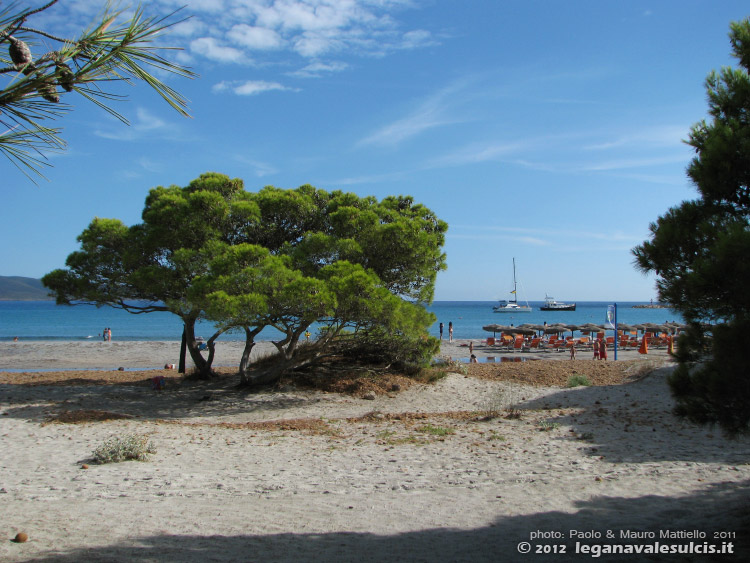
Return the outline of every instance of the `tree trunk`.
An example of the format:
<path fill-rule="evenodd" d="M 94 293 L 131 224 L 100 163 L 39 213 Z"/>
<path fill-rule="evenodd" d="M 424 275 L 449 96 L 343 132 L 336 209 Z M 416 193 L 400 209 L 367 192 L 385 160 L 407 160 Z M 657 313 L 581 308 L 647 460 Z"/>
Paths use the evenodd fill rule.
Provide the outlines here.
<path fill-rule="evenodd" d="M 269 367 L 265 369 L 247 373 L 243 380 L 242 386 L 250 387 L 270 384 L 278 382 L 282 376 L 291 371 L 311 364 L 319 360 L 321 354 L 318 350 L 315 354 L 307 355 L 304 358 L 296 357 L 289 359 L 282 355 L 279 356 L 279 360 Z"/>
<path fill-rule="evenodd" d="M 239 367 L 240 381 L 240 386 L 245 386 L 249 385 L 248 370 L 250 363 L 250 357 L 255 344 L 254 338 L 259 334 L 264 327 L 261 326 L 251 330 L 247 327 L 244 327 L 246 335 L 245 345 Z"/>
<path fill-rule="evenodd" d="M 183 332 L 182 334 L 180 351 L 179 362 L 179 366 L 178 373 L 185 374 L 186 370 L 186 355 L 187 349 L 185 328 L 183 328 Z"/>
<path fill-rule="evenodd" d="M 198 347 L 195 335 L 195 327 L 196 319 L 185 319 L 185 333 L 187 348 L 193 362 L 198 372 L 198 376 L 202 379 L 208 379 L 212 376 L 211 365 L 202 355 Z M 209 358 L 213 361 L 212 357 Z"/>

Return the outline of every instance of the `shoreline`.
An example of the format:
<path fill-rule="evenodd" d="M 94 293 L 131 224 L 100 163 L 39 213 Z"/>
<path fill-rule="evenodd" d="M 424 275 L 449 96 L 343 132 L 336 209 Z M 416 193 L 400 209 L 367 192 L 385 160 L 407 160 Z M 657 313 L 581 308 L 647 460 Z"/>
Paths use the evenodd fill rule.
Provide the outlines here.
<path fill-rule="evenodd" d="M 180 341 L 114 341 L 110 342 L 92 341 L 73 342 L 53 341 L 20 341 L 16 342 L 0 342 L 0 371 L 28 371 L 105 370 L 163 369 L 166 364 L 177 364 L 179 360 Z M 469 343 L 473 344 L 474 353 L 481 363 L 493 357 L 497 363 L 510 359 L 569 360 L 569 353 L 544 350 L 518 352 L 501 350 L 485 345 L 482 339 L 461 339 L 450 343 L 446 340 L 441 341 L 440 358 L 469 362 Z M 214 367 L 238 367 L 244 347 L 244 341 L 217 341 Z M 641 355 L 635 349 L 618 350 L 618 360 L 651 360 L 656 358 L 667 361 L 669 357 L 666 349 L 649 349 L 649 355 Z M 251 356 L 253 360 L 275 352 L 272 342 L 264 341 L 256 344 Z M 589 351 L 578 350 L 577 359 L 582 360 L 593 358 Z M 610 347 L 608 361 L 614 361 L 614 350 Z M 192 368 L 192 361 L 187 357 L 188 370 Z"/>

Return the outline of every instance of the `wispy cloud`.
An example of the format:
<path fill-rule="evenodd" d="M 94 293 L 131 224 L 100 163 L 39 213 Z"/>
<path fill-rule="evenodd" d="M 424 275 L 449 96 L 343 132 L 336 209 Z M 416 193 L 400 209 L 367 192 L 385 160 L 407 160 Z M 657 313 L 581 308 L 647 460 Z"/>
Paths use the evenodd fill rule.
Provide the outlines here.
<path fill-rule="evenodd" d="M 335 61 L 329 62 L 315 61 L 296 71 L 289 73 L 289 75 L 304 78 L 314 78 L 326 75 L 345 71 L 350 68 L 350 65 L 341 61 Z"/>
<path fill-rule="evenodd" d="M 381 146 L 395 146 L 410 138 L 418 135 L 428 130 L 447 125 L 462 122 L 466 120 L 453 114 L 452 110 L 457 104 L 455 96 L 466 86 L 462 83 L 457 83 L 439 91 L 422 102 L 409 114 L 386 125 L 358 142 L 358 146 L 376 145 Z"/>
<path fill-rule="evenodd" d="M 655 157 L 638 157 L 622 158 L 581 164 L 572 168 L 577 171 L 603 171 L 624 170 L 656 166 L 667 164 L 684 163 L 686 162 L 685 154 L 675 154 Z"/>
<path fill-rule="evenodd" d="M 484 226 L 480 225 L 451 225 L 451 229 L 447 237 L 457 239 L 465 239 L 487 241 L 507 240 L 535 246 L 547 246 L 558 245 L 561 237 L 568 241 L 575 241 L 579 240 L 588 242 L 595 241 L 616 245 L 629 248 L 643 241 L 643 234 L 629 234 L 618 231 L 610 232 L 599 232 L 577 229 L 555 228 L 537 229 L 533 228 Z"/>
<path fill-rule="evenodd" d="M 249 166 L 252 170 L 253 175 L 259 178 L 275 174 L 279 171 L 275 166 L 268 163 L 242 155 L 236 155 L 234 158 L 236 161 Z"/>
<path fill-rule="evenodd" d="M 213 86 L 212 90 L 217 93 L 226 92 L 230 92 L 242 96 L 246 96 L 257 95 L 265 92 L 276 91 L 296 91 L 296 89 L 285 86 L 277 82 L 272 82 L 260 80 L 255 81 L 250 80 L 248 81 L 223 81 Z"/>
<path fill-rule="evenodd" d="M 486 233 L 451 233 L 447 235 L 447 239 L 458 239 L 490 242 L 505 241 L 510 241 L 535 246 L 549 246 L 553 244 L 552 242 L 544 239 L 528 236 L 510 234 Z"/>
<path fill-rule="evenodd" d="M 618 149 L 624 147 L 671 147 L 684 146 L 683 139 L 687 137 L 689 126 L 682 126 L 671 125 L 667 126 L 649 128 L 633 133 L 625 133 L 614 137 L 608 136 L 603 141 L 596 142 L 584 147 L 585 150 L 600 151 L 611 149 Z"/>
<path fill-rule="evenodd" d="M 112 118 L 106 126 L 99 126 L 94 130 L 94 134 L 102 138 L 123 141 L 134 141 L 142 139 L 147 135 L 152 138 L 168 139 L 173 140 L 179 138 L 180 125 L 166 121 L 142 107 L 138 107 L 134 118 L 130 117 L 130 126 L 123 128 L 121 122 Z"/>
<path fill-rule="evenodd" d="M 428 163 L 428 168 L 434 168 L 446 166 L 457 166 L 469 164 L 474 164 L 487 161 L 506 160 L 511 154 L 516 154 L 529 145 L 525 141 L 504 142 L 492 142 L 485 144 L 473 144 L 467 147 L 461 148 L 451 153 L 443 155 L 434 159 Z"/>

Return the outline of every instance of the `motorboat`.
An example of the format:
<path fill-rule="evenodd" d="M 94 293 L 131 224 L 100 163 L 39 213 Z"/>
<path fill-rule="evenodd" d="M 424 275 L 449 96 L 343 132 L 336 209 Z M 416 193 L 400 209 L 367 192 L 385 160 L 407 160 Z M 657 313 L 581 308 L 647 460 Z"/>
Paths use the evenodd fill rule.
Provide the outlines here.
<path fill-rule="evenodd" d="M 519 305 L 517 299 L 517 287 L 515 263 L 515 259 L 513 259 L 513 281 L 514 289 L 510 292 L 514 297 L 510 300 L 500 300 L 497 305 L 492 308 L 495 313 L 514 313 L 531 312 L 532 308 L 526 302 L 526 305 Z"/>
<path fill-rule="evenodd" d="M 576 311 L 576 303 L 570 304 L 556 301 L 553 297 L 545 296 L 544 305 L 540 307 L 540 311 Z"/>

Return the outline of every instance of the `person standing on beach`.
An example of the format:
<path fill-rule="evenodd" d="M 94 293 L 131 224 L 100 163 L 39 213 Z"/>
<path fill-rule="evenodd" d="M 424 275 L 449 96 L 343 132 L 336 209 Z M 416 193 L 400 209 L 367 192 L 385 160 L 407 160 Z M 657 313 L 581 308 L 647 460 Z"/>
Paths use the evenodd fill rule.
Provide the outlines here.
<path fill-rule="evenodd" d="M 473 341 L 470 341 L 469 346 L 470 354 L 474 355 L 473 354 Z"/>
<path fill-rule="evenodd" d="M 600 342 L 598 338 L 595 338 L 593 344 L 593 357 L 594 361 L 599 359 L 600 347 Z"/>
<path fill-rule="evenodd" d="M 440 322 L 439 327 L 439 335 L 441 341 L 443 338 L 444 327 L 444 323 L 442 322 Z"/>
<path fill-rule="evenodd" d="M 105 327 L 105 329 L 103 329 L 102 334 L 103 341 L 107 342 L 107 334 L 108 328 Z"/>
<path fill-rule="evenodd" d="M 453 343 L 453 325 L 452 321 L 450 321 L 448 326 L 449 330 L 449 342 Z"/>
<path fill-rule="evenodd" d="M 575 360 L 576 358 L 576 347 L 575 342 L 573 342 L 570 348 L 570 358 L 571 360 Z"/>
<path fill-rule="evenodd" d="M 607 344 L 605 339 L 602 339 L 600 345 L 600 351 L 599 355 L 601 360 L 607 360 Z"/>

